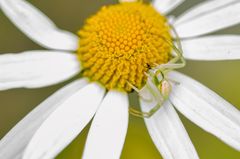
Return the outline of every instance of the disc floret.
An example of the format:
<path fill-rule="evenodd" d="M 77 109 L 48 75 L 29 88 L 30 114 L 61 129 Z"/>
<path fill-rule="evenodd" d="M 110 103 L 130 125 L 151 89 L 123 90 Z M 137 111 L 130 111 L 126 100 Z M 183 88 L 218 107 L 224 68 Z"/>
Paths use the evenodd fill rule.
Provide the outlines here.
<path fill-rule="evenodd" d="M 88 19 L 83 28 L 79 31 L 80 43 L 78 51 L 79 58 L 84 69 L 82 74 L 93 81 L 97 81 L 103 84 L 108 89 L 112 89 L 116 88 L 128 92 L 132 90 L 132 87 L 127 83 L 130 83 L 137 88 L 140 89 L 144 86 L 148 77 L 144 74 L 155 66 L 166 63 L 172 58 L 171 53 L 172 47 L 167 43 L 172 41 L 170 33 L 170 28 L 165 17 L 159 14 L 151 5 L 138 2 L 132 3 L 123 3 L 103 7 L 98 13 Z"/>

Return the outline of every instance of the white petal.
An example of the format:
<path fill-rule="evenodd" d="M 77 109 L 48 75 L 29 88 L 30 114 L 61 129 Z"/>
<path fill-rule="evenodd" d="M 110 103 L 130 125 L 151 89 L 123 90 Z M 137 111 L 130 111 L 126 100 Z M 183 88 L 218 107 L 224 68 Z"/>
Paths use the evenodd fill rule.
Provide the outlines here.
<path fill-rule="evenodd" d="M 87 139 L 83 156 L 84 159 L 119 159 L 123 146 L 127 130 L 128 124 L 128 102 L 127 95 L 123 92 L 109 91 L 102 103 L 93 120 Z"/>
<path fill-rule="evenodd" d="M 170 98 L 176 108 L 188 118 L 193 122 L 202 128 L 209 132 L 213 134 L 229 145 L 238 150 L 240 150 L 240 111 L 236 109 L 236 108 L 219 96 L 212 91 L 207 88 L 196 81 L 179 73 L 175 72 L 170 72 L 169 78 L 173 79 L 181 84 L 175 86 L 171 94 Z"/>
<path fill-rule="evenodd" d="M 77 60 L 77 56 L 73 54 L 57 51 L 30 51 L 17 54 L 5 54 L 0 56 L 0 90 L 5 90 L 7 89 L 23 87 L 28 88 L 35 88 L 47 86 L 61 82 L 70 78 L 79 73 L 80 69 L 79 61 Z"/>
<path fill-rule="evenodd" d="M 182 3 L 185 1 L 183 0 L 153 0 L 152 5 L 153 5 L 155 9 L 161 13 L 166 14 L 173 10 Z"/>
<path fill-rule="evenodd" d="M 225 6 L 237 1 L 238 0 L 211 0 L 209 1 L 205 1 L 191 8 L 181 15 L 179 16 L 175 22 L 175 24 L 179 25 L 181 23 L 186 22 L 190 20 L 192 20 L 197 17 L 202 15 L 207 14 L 217 9 L 219 9 Z"/>
<path fill-rule="evenodd" d="M 229 60 L 240 59 L 240 36 L 228 35 L 224 35 L 220 36 L 208 36 L 194 39 L 190 39 L 184 40 L 181 41 L 183 49 L 183 54 L 185 58 L 193 60 Z"/>
<path fill-rule="evenodd" d="M 66 86 L 55 93 L 43 102 L 38 106 L 24 118 L 14 127 L 10 130 L 5 137 L 1 139 L 0 144 L 0 158 L 9 159 L 17 158 L 15 157 L 18 156 L 20 158 L 25 148 L 32 137 L 36 131 L 42 123 L 59 105 L 69 97 L 87 84 L 87 82 L 84 78 L 83 80 L 78 80 Z"/>
<path fill-rule="evenodd" d="M 78 135 L 91 119 L 96 111 L 104 95 L 104 89 L 97 84 L 93 83 L 86 86 L 77 92 L 65 101 L 53 112 L 51 114 L 43 123 L 37 131 L 29 143 L 23 156 L 23 159 L 46 159 L 53 158 L 62 150 Z"/>
<path fill-rule="evenodd" d="M 213 10 L 209 10 L 209 11 L 205 13 L 201 13 L 201 14 L 193 18 L 187 20 L 181 23 L 177 24 L 177 19 L 174 25 L 176 30 L 181 38 L 192 37 L 198 36 L 206 34 L 235 25 L 239 23 L 240 23 L 240 3 L 238 0 L 227 5 L 222 6 L 218 8 L 214 8 Z"/>
<path fill-rule="evenodd" d="M 0 0 L 0 6 L 3 11 L 10 20 L 23 32 L 31 39 L 40 45 L 47 48 L 61 50 L 76 50 L 76 49 L 78 45 L 78 37 L 73 34 L 69 32 L 58 29 L 55 25 L 49 18 L 36 8 L 26 1 L 24 0 Z"/>
<path fill-rule="evenodd" d="M 168 100 L 162 106 L 159 111 L 156 112 L 152 117 L 144 119 L 150 135 L 157 148 L 165 159 L 197 159 L 199 158 L 195 149 L 185 129 L 176 112 Z M 154 100 L 152 102 L 148 102 L 143 100 L 140 100 L 142 110 L 147 113 L 151 108 L 157 104 Z M 146 96 L 150 97 L 150 94 Z"/>

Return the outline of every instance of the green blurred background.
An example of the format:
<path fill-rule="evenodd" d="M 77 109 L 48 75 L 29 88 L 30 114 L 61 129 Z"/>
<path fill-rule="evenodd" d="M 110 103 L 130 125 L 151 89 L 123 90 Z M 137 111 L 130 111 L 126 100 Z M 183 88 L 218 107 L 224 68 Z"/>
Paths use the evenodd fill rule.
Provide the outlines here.
<path fill-rule="evenodd" d="M 204 84 L 216 92 L 238 108 L 240 110 L 240 60 L 236 61 L 207 62 L 199 61 L 188 61 L 187 66 L 180 71 L 183 72 Z M 21 119 L 36 106 L 53 93 L 64 85 L 70 81 L 49 87 L 37 89 L 17 89 L 0 92 L 0 139 Z M 31 0 L 32 3 L 39 8 L 55 22 L 59 27 L 76 33 L 79 28 L 83 25 L 85 19 L 92 14 L 93 14 L 103 5 L 117 3 L 117 0 L 43 0 Z M 160 159 L 161 157 L 151 140 L 142 119 L 131 116 L 126 140 L 121 158 L 124 159 Z M 180 116 L 201 158 L 206 159 L 240 159 L 240 153 L 226 145 L 215 137 L 207 133 L 192 123 L 180 114 Z M 0 54 L 18 52 L 27 50 L 44 49 L 31 41 L 22 33 L 0 12 Z M 58 157 L 60 159 L 80 159 L 84 143 L 88 128 L 86 128 L 83 133 L 76 138 Z M 187 0 L 173 12 L 174 15 L 178 15 L 182 13 L 192 6 L 203 1 L 204 0 Z M 240 25 L 222 30 L 213 34 L 240 34 Z M 132 96 L 133 101 L 137 99 Z"/>

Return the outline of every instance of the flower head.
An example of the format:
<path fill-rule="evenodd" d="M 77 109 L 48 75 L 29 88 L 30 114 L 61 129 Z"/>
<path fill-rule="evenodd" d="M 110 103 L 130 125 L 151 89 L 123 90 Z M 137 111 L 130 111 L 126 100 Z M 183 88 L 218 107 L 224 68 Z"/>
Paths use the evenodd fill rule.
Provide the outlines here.
<path fill-rule="evenodd" d="M 92 120 L 85 147 L 83 157 L 87 159 L 104 158 L 110 159 L 119 158 L 124 142 L 127 130 L 129 109 L 134 116 L 149 117 L 144 119 L 150 134 L 156 146 L 165 159 L 198 159 L 198 155 L 174 107 L 200 127 L 216 136 L 236 150 L 240 150 L 240 112 L 229 103 L 201 84 L 190 78 L 173 70 L 186 66 L 184 58 L 192 60 L 211 60 L 240 59 L 239 52 L 239 36 L 228 35 L 212 36 L 207 34 L 220 29 L 234 25 L 239 23 L 240 7 L 240 1 L 205 1 L 181 16 L 169 23 L 167 14 L 183 1 L 179 0 L 154 0 L 151 5 L 140 2 L 127 2 L 103 7 L 98 13 L 89 18 L 78 33 L 79 37 L 71 33 L 57 28 L 47 17 L 25 0 L 0 0 L 0 6 L 2 10 L 13 23 L 31 39 L 46 48 L 54 50 L 44 51 L 29 51 L 18 54 L 6 54 L 0 56 L 0 90 L 23 87 L 34 88 L 52 85 L 81 74 L 85 76 L 69 84 L 48 98 L 21 121 L 0 141 L 0 158 L 9 159 L 20 157 L 26 159 L 54 158 L 60 152 L 79 134 L 88 123 Z M 129 108 L 127 93 L 135 90 L 139 95 L 140 106 L 143 112 Z"/>

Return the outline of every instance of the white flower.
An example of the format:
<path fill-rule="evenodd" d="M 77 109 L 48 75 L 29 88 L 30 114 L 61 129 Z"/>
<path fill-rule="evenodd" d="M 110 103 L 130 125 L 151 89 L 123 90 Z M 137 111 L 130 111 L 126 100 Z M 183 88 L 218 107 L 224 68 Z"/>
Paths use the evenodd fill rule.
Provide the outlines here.
<path fill-rule="evenodd" d="M 53 158 L 69 144 L 83 129 L 89 122 L 93 119 L 84 150 L 83 158 L 90 159 L 100 158 L 109 159 L 119 158 L 124 142 L 128 124 L 128 102 L 127 93 L 114 90 L 108 91 L 98 83 L 89 81 L 84 78 L 71 83 L 55 93 L 38 106 L 13 128 L 0 142 L 0 158 L 9 159 L 17 158 L 32 159 Z M 168 100 L 164 104 L 151 118 L 146 118 L 145 121 L 150 134 L 156 146 L 165 159 L 194 159 L 199 158 L 195 149 L 190 140 L 188 135 L 173 106 L 189 119 L 200 127 L 216 136 L 227 144 L 240 151 L 240 112 L 229 103 L 204 86 L 183 74 L 173 71 L 168 74 L 170 79 L 174 79 L 180 84 L 174 84 Z M 61 82 L 78 74 L 82 70 L 76 55 L 70 52 L 78 49 L 78 38 L 71 33 L 59 29 L 40 11 L 24 0 L 0 0 L 0 8 L 12 22 L 31 39 L 42 46 L 49 49 L 49 51 L 29 51 L 17 54 L 6 54 L 0 56 L 0 90 L 24 87 L 29 88 L 35 88 L 47 86 Z M 219 60 L 240 59 L 240 35 L 222 35 L 214 36 L 205 34 L 240 23 L 240 2 L 236 0 L 210 0 L 200 4 L 173 20 L 173 25 L 180 37 L 183 49 L 183 55 L 186 59 L 195 60 Z M 166 15 L 184 1 L 182 0 L 155 0 L 152 5 L 161 13 Z M 156 101 L 149 102 L 141 99 L 141 107 L 145 111 L 155 105 Z M 148 91 L 142 91 L 147 96 L 151 96 Z"/>

